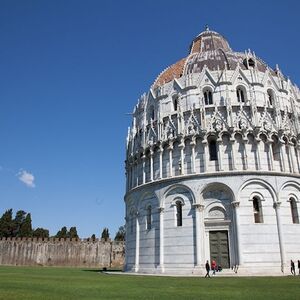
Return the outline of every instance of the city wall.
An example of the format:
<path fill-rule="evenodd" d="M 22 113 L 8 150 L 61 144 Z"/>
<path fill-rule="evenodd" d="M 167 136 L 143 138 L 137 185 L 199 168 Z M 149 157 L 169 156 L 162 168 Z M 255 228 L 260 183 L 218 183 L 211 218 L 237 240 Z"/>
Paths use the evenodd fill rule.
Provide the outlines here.
<path fill-rule="evenodd" d="M 124 263 L 124 243 L 122 242 L 98 240 L 84 239 L 78 239 L 38 238 L 0 238 L 0 265 L 11 265 L 32 266 L 36 265 L 43 266 L 61 266 L 84 267 L 109 268 L 107 267 L 118 268 L 122 268 Z"/>

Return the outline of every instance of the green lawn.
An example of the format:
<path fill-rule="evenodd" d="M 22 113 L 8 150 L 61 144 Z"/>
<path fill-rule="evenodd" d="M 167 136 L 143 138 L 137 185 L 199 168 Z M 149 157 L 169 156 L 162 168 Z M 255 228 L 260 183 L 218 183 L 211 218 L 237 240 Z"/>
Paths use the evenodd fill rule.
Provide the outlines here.
<path fill-rule="evenodd" d="M 290 300 L 295 299 L 300 299 L 300 276 L 276 277 L 243 277 L 225 278 L 223 277 L 208 279 L 197 277 L 190 278 L 159 277 L 145 276 L 111 275 L 99 274 L 97 270 L 73 268 L 35 267 L 6 267 L 0 266 L 0 299 L 28 299 L 32 300 L 37 299 L 130 299 L 169 299 L 173 300 L 178 299 L 237 299 L 241 300 L 248 299 L 286 299 Z"/>

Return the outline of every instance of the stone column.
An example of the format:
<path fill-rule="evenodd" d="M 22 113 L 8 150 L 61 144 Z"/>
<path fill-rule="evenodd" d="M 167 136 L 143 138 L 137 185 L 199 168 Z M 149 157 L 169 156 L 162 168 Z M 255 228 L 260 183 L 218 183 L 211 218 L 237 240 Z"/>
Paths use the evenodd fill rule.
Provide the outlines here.
<path fill-rule="evenodd" d="M 173 176 L 172 165 L 173 158 L 172 157 L 173 144 L 171 142 L 168 148 L 169 152 L 169 177 L 172 177 Z"/>
<path fill-rule="evenodd" d="M 231 148 L 231 153 L 232 165 L 232 169 L 235 170 L 236 170 L 235 152 L 235 145 L 236 141 L 234 137 L 232 138 L 230 138 Z"/>
<path fill-rule="evenodd" d="M 261 140 L 260 138 L 255 138 L 256 146 L 257 162 L 257 170 L 261 170 L 261 161 L 260 150 L 261 146 L 260 148 L 261 142 L 260 144 Z"/>
<path fill-rule="evenodd" d="M 240 265 L 242 265 L 242 252 L 241 237 L 239 227 L 240 227 L 239 212 L 239 208 L 240 202 L 238 201 L 233 201 L 232 204 L 234 208 L 235 223 L 236 239 L 237 250 L 236 257 L 236 263 Z"/>
<path fill-rule="evenodd" d="M 202 143 L 203 145 L 203 151 L 204 151 L 203 156 L 204 160 L 203 158 L 204 172 L 207 172 L 208 168 L 208 144 L 207 139 L 203 139 Z M 200 161 L 200 165 L 201 167 L 201 163 Z"/>
<path fill-rule="evenodd" d="M 272 145 L 273 141 L 272 139 L 269 139 L 267 140 L 268 148 L 270 163 L 270 170 L 273 171 L 274 171 L 274 162 Z"/>
<path fill-rule="evenodd" d="M 140 163 L 139 165 L 139 160 L 137 160 L 136 165 L 136 186 L 140 185 L 139 184 L 139 167 Z"/>
<path fill-rule="evenodd" d="M 160 145 L 158 152 L 159 150 L 159 178 L 162 179 L 163 177 L 163 147 Z"/>
<path fill-rule="evenodd" d="M 134 186 L 134 164 L 132 161 L 131 165 L 130 170 L 131 168 L 131 172 L 130 173 L 131 175 L 130 178 L 131 176 L 130 181 L 130 188 L 133 188 Z"/>
<path fill-rule="evenodd" d="M 243 138 L 244 150 L 244 156 L 245 170 L 248 170 L 248 166 L 249 168 L 248 163 L 247 148 L 248 139 L 247 138 Z"/>
<path fill-rule="evenodd" d="M 194 173 L 196 173 L 196 169 L 195 154 L 195 149 L 196 141 L 194 137 L 190 143 L 192 152 L 191 163 L 192 161 L 192 168 L 191 172 Z"/>
<path fill-rule="evenodd" d="M 280 208 L 281 202 L 277 201 L 278 202 L 274 202 L 274 206 L 276 213 L 277 224 L 278 234 L 279 243 L 281 260 L 281 271 L 284 272 L 285 266 L 285 254 L 284 243 L 283 238 L 281 221 L 280 212 Z"/>
<path fill-rule="evenodd" d="M 140 236 L 139 223 L 138 216 L 139 218 L 139 214 L 140 213 L 136 212 L 136 237 L 135 254 L 135 272 L 138 272 L 139 268 L 139 244 L 140 240 L 139 242 Z"/>
<path fill-rule="evenodd" d="M 142 181 L 144 185 L 146 182 L 146 177 L 145 164 L 146 158 L 145 154 L 143 154 L 142 159 L 142 175 L 143 179 L 142 180 L 144 181 Z"/>
<path fill-rule="evenodd" d="M 150 181 L 153 181 L 153 155 L 154 153 L 152 147 L 150 150 Z"/>
<path fill-rule="evenodd" d="M 222 138 L 218 138 L 217 140 L 218 152 L 218 161 L 219 171 L 222 171 L 223 169 L 222 158 L 223 146 L 222 142 Z"/>
<path fill-rule="evenodd" d="M 180 172 L 181 175 L 184 175 L 185 171 L 184 173 L 184 150 L 185 146 L 184 141 L 182 138 L 180 145 L 179 143 L 178 147 L 180 150 L 180 163 L 181 167 Z"/>
<path fill-rule="evenodd" d="M 289 143 L 288 146 L 288 154 L 290 159 L 291 167 L 292 170 L 290 170 L 294 173 L 296 173 L 295 163 L 294 156 L 295 156 L 293 152 L 294 152 L 294 147 L 293 143 Z"/>
<path fill-rule="evenodd" d="M 295 152 L 297 164 L 297 171 L 299 174 L 300 170 L 300 161 L 299 159 L 300 155 L 300 151 L 298 143 L 295 147 Z"/>
<path fill-rule="evenodd" d="M 163 272 L 164 274 L 164 209 L 163 207 L 159 207 L 160 225 L 160 233 L 159 237 L 160 239 L 159 260 L 159 268 L 162 274 Z"/>
<path fill-rule="evenodd" d="M 278 141 L 279 145 L 280 153 L 280 159 L 283 173 L 284 172 L 286 172 L 286 166 L 284 156 L 283 150 L 283 146 L 285 145 L 284 141 Z"/>
<path fill-rule="evenodd" d="M 200 266 L 204 261 L 204 245 L 203 247 L 204 241 L 204 236 L 203 234 L 205 230 L 204 229 L 204 219 L 203 217 L 204 205 L 197 203 L 195 205 L 194 203 L 195 213 L 195 221 L 196 245 L 196 266 Z"/>

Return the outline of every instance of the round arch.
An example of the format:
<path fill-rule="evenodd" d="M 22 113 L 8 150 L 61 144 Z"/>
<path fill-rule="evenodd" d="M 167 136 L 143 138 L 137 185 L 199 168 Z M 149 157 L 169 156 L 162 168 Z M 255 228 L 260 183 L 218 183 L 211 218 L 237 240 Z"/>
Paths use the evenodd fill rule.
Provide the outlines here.
<path fill-rule="evenodd" d="M 246 187 L 251 184 L 259 184 L 266 188 L 270 193 L 272 197 L 274 203 L 278 201 L 278 198 L 275 190 L 269 183 L 264 180 L 260 179 L 250 179 L 248 180 L 242 184 L 238 192 L 238 200 L 240 197 L 241 192 L 246 188 L 244 187 Z"/>
<path fill-rule="evenodd" d="M 194 193 L 191 188 L 185 185 L 181 184 L 174 184 L 170 186 L 169 186 L 164 193 L 160 203 L 161 208 L 162 207 L 164 207 L 166 198 L 174 189 L 179 188 L 185 190 L 190 194 L 192 201 L 192 205 L 196 203 L 196 199 Z"/>
<path fill-rule="evenodd" d="M 225 191 L 229 193 L 230 197 L 232 202 L 235 202 L 235 197 L 234 193 L 231 188 L 223 183 L 219 182 L 212 182 L 202 187 L 202 188 L 200 191 L 200 204 L 204 204 L 204 200 L 203 195 L 206 191 L 208 191 L 213 188 L 215 189 L 218 188 Z"/>

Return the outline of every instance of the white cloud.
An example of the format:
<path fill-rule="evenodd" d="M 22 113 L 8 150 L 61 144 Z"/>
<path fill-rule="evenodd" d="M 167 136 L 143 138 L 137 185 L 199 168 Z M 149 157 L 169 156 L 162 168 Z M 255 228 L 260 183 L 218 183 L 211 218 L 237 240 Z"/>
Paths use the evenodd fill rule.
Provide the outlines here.
<path fill-rule="evenodd" d="M 35 178 L 33 174 L 30 173 L 25 170 L 20 170 L 17 174 L 18 179 L 22 182 L 27 186 L 33 188 L 35 187 L 35 183 L 34 182 Z"/>

